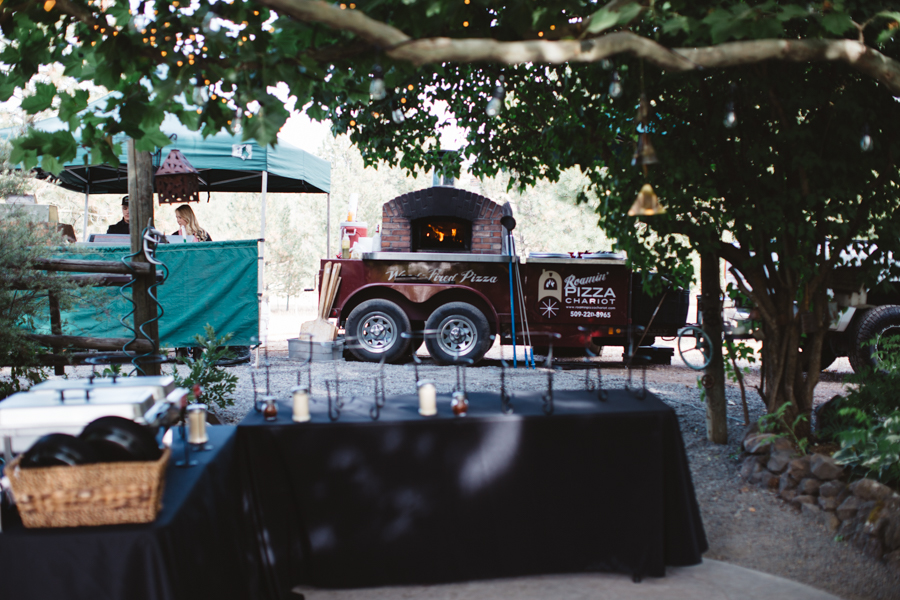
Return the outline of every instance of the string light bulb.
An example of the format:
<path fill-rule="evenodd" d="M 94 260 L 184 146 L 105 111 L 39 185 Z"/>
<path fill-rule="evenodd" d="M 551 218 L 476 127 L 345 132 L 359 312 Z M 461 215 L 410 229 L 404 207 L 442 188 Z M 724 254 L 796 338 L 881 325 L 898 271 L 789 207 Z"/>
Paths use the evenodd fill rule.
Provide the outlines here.
<path fill-rule="evenodd" d="M 726 111 L 725 116 L 723 120 L 723 124 L 727 129 L 731 129 L 735 127 L 737 123 L 737 119 L 734 107 L 733 101 L 729 101 L 726 106 Z"/>
<path fill-rule="evenodd" d="M 369 91 L 371 99 L 376 101 L 384 99 L 387 95 L 386 88 L 383 77 L 383 68 L 376 62 L 372 69 L 371 74 L 373 78 L 370 84 Z"/>
<path fill-rule="evenodd" d="M 873 146 L 873 141 L 869 131 L 869 126 L 867 122 L 864 126 L 861 139 L 860 140 L 860 148 L 862 152 L 868 152 L 872 150 Z"/>
<path fill-rule="evenodd" d="M 490 117 L 496 117 L 501 112 L 503 105 L 503 101 L 505 97 L 504 76 L 499 77 L 498 85 L 495 86 L 493 94 L 486 107 L 486 114 Z"/>
<path fill-rule="evenodd" d="M 611 82 L 609 88 L 609 93 L 610 97 L 614 98 L 618 98 L 622 95 L 623 89 L 618 71 L 614 71 L 611 76 Z"/>

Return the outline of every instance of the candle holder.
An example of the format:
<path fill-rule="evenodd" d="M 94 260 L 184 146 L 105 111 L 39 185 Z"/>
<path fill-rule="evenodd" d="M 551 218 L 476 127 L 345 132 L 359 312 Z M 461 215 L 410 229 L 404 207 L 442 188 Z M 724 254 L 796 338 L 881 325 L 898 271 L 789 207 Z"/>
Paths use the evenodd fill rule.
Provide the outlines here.
<path fill-rule="evenodd" d="M 309 407 L 310 394 L 307 387 L 298 385 L 291 389 L 292 399 L 292 418 L 294 422 L 308 422 L 311 418 Z"/>
<path fill-rule="evenodd" d="M 312 396 L 312 367 L 314 346 L 313 335 L 306 333 L 301 333 L 299 338 L 305 338 L 308 343 L 308 357 L 303 361 L 298 369 L 297 376 L 297 386 L 301 386 L 301 373 L 304 366 L 306 367 L 307 379 L 307 390 L 309 395 Z"/>
<path fill-rule="evenodd" d="M 383 356 L 379 363 L 379 375 L 376 377 L 374 385 L 374 402 L 369 413 L 372 420 L 379 420 L 381 408 L 386 404 L 385 386 L 384 383 L 384 371 L 385 357 Z"/>
<path fill-rule="evenodd" d="M 325 380 L 328 408 L 328 414 L 329 418 L 332 422 L 336 422 L 340 418 L 342 405 L 337 395 L 337 382 L 335 382 L 336 393 L 334 399 L 332 398 L 331 391 L 331 382 Z"/>
<path fill-rule="evenodd" d="M 466 395 L 463 391 L 458 390 L 451 393 L 451 409 L 454 415 L 462 417 L 467 415 L 469 404 Z"/>
<path fill-rule="evenodd" d="M 511 401 L 511 397 L 507 391 L 506 384 L 506 370 L 508 366 L 507 362 L 501 358 L 500 362 L 501 370 L 501 387 L 500 392 L 501 408 L 502 414 L 511 414 L 513 411 L 513 407 Z"/>
<path fill-rule="evenodd" d="M 418 411 L 421 416 L 431 417 L 437 415 L 436 394 L 436 387 L 432 381 L 425 380 L 417 381 L 417 392 L 419 400 L 419 407 Z"/>
<path fill-rule="evenodd" d="M 208 409 L 207 405 L 200 403 L 195 403 L 187 406 L 188 438 L 188 443 L 192 446 L 195 451 L 208 451 L 213 449 L 213 446 L 208 443 L 209 439 L 207 431 L 207 419 Z"/>
<path fill-rule="evenodd" d="M 263 397 L 264 407 L 262 412 L 265 420 L 272 422 L 276 421 L 278 416 L 278 410 L 275 396 L 267 395 Z"/>
<path fill-rule="evenodd" d="M 183 408 L 181 422 L 179 426 L 180 434 L 182 441 L 184 452 L 183 459 L 175 461 L 175 466 L 179 468 L 190 468 L 198 465 L 198 461 L 194 459 L 191 459 L 190 452 L 190 448 L 191 444 L 188 441 L 188 437 L 186 433 L 185 416 L 185 411 Z"/>
<path fill-rule="evenodd" d="M 542 410 L 547 416 L 552 415 L 555 409 L 554 404 L 554 392 L 553 388 L 554 378 L 554 370 L 552 367 L 547 369 L 547 391 L 542 396 L 542 403 L 543 401 Z"/>

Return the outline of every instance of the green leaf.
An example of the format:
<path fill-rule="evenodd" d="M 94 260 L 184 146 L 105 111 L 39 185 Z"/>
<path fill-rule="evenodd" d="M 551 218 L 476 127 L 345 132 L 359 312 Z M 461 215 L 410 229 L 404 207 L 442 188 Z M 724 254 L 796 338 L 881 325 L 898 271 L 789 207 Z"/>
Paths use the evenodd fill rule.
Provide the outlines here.
<path fill-rule="evenodd" d="M 809 17 L 809 12 L 806 8 L 796 5 L 785 5 L 775 17 L 780 21 L 786 21 L 797 18 L 805 18 Z"/>
<path fill-rule="evenodd" d="M 663 23 L 662 28 L 663 33 L 668 34 L 673 34 L 682 31 L 686 33 L 690 31 L 690 21 L 688 17 L 677 15 Z"/>
<path fill-rule="evenodd" d="M 587 30 L 590 33 L 597 33 L 616 26 L 622 24 L 629 22 L 640 14 L 642 7 L 636 3 L 632 3 L 615 10 L 609 9 L 605 7 L 591 15 Z"/>
<path fill-rule="evenodd" d="M 153 152 L 158 148 L 164 147 L 172 143 L 166 134 L 157 128 L 155 131 L 145 131 L 143 136 L 140 138 L 135 140 L 135 150 L 143 152 Z"/>
<path fill-rule="evenodd" d="M 29 114 L 34 114 L 52 107 L 52 102 L 56 94 L 56 89 L 53 85 L 42 83 L 37 83 L 35 93 L 32 95 L 24 98 L 21 103 L 21 108 Z"/>
<path fill-rule="evenodd" d="M 54 157 L 49 155 L 44 155 L 41 160 L 41 168 L 45 171 L 49 172 L 55 175 L 59 175 L 64 167 L 62 163 Z"/>
<path fill-rule="evenodd" d="M 60 106 L 58 115 L 61 120 L 69 124 L 70 129 L 77 129 L 77 119 L 78 113 L 87 107 L 89 96 L 88 90 L 76 90 L 73 95 L 65 94 L 60 94 Z"/>
<path fill-rule="evenodd" d="M 849 15 L 842 12 L 830 12 L 820 17 L 820 22 L 823 28 L 830 33 L 837 35 L 841 35 L 845 32 L 851 29 L 856 29 Z"/>

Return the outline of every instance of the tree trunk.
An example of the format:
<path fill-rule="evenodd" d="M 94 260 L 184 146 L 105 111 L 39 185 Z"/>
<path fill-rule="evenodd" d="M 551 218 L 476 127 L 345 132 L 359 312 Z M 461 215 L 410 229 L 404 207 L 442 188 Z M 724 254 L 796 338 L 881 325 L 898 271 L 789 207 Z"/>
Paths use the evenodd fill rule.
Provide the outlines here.
<path fill-rule="evenodd" d="M 153 223 L 153 167 L 150 153 L 136 151 L 133 138 L 128 140 L 128 183 L 130 212 L 131 253 L 137 253 L 132 262 L 143 263 L 150 267 L 148 273 L 137 272 L 132 290 L 132 298 L 135 304 L 134 321 L 135 334 L 139 339 L 144 338 L 152 344 L 152 354 L 159 354 L 158 306 L 147 291 L 155 282 L 155 267 L 148 261 L 142 250 L 142 233 L 144 228 Z M 160 375 L 160 364 L 154 362 L 138 361 L 140 369 L 146 375 Z"/>
<path fill-rule="evenodd" d="M 707 436 L 709 441 L 719 444 L 727 444 L 727 423 L 723 355 L 721 346 L 723 333 L 719 260 L 718 254 L 714 252 L 701 254 L 701 303 L 703 330 L 709 336 L 712 346 L 710 350 L 712 359 L 705 371 L 704 384 L 706 391 L 707 425 Z"/>

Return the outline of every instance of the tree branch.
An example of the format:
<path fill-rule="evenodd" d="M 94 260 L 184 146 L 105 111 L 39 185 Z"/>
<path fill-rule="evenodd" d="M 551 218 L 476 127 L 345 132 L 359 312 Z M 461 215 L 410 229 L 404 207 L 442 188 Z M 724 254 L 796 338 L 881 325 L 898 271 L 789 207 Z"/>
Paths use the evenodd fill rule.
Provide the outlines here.
<path fill-rule="evenodd" d="M 335 29 L 353 33 L 373 45 L 381 48 L 392 59 L 417 65 L 446 62 L 493 62 L 505 64 L 538 63 L 595 62 L 623 53 L 631 54 L 666 70 L 684 71 L 725 68 L 774 60 L 803 63 L 814 62 L 841 62 L 882 83 L 894 94 L 900 95 L 900 63 L 856 40 L 845 39 L 823 40 L 791 40 L 769 39 L 723 43 L 715 46 L 699 48 L 668 48 L 650 39 L 628 32 L 616 32 L 585 40 L 530 40 L 505 42 L 483 38 L 454 39 L 443 37 L 414 39 L 399 29 L 374 19 L 357 10 L 345 10 L 318 0 L 259 0 L 262 4 L 299 21 L 322 23 Z"/>

